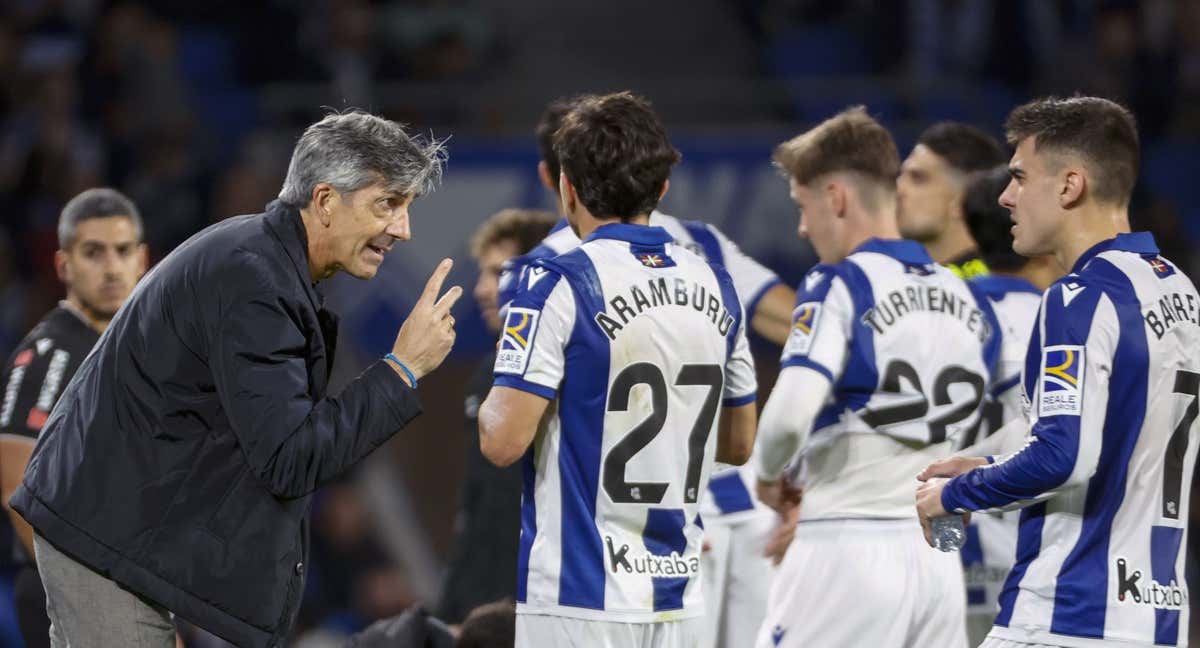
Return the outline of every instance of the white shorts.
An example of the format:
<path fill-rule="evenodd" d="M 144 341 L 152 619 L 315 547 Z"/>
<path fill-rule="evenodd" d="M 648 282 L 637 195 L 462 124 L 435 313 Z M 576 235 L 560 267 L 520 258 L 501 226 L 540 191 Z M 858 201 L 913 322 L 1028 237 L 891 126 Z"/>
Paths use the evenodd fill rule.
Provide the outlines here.
<path fill-rule="evenodd" d="M 853 648 L 863 646 L 898 648 L 966 648 L 964 580 L 958 554 L 941 552 L 927 546 L 916 519 L 900 520 L 834 520 L 801 522 L 771 588 L 766 616 L 757 636 L 757 648 Z"/>
<path fill-rule="evenodd" d="M 585 620 L 558 616 L 518 613 L 516 619 L 515 648 L 699 648 L 704 620 L 698 617 L 676 621 L 652 623 L 628 623 Z"/>
<path fill-rule="evenodd" d="M 730 524 L 716 520 L 706 523 L 704 539 L 710 548 L 701 555 L 701 569 L 706 610 L 702 648 L 742 648 L 755 637 L 764 617 L 770 584 L 776 569 L 763 554 L 767 541 L 779 518 L 772 510 L 753 512 Z"/>

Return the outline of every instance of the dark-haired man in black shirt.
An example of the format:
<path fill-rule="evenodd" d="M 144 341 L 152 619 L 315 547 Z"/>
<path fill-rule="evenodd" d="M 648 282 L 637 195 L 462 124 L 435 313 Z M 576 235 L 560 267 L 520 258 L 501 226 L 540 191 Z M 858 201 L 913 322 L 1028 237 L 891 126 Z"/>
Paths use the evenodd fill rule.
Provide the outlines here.
<path fill-rule="evenodd" d="M 38 434 L 62 391 L 147 268 L 147 257 L 140 214 L 133 202 L 116 190 L 96 187 L 79 194 L 65 205 L 58 223 L 59 250 L 55 254 L 55 268 L 66 289 L 66 298 L 43 318 L 20 343 L 0 373 L 0 486 L 4 503 L 21 482 Z M 16 606 L 22 633 L 28 647 L 49 646 L 49 622 L 45 609 L 45 594 L 34 565 L 31 529 L 23 519 L 8 509 L 10 519 L 20 543 L 18 562 L 23 564 L 15 583 Z"/>
<path fill-rule="evenodd" d="M 988 270 L 967 227 L 961 206 L 969 174 L 990 169 L 1007 161 L 1007 155 L 995 138 L 970 125 L 954 122 L 940 122 L 926 129 L 920 136 L 909 156 L 903 161 L 897 181 L 897 215 L 901 236 L 924 244 L 934 261 L 948 267 L 962 278 L 968 279 L 987 274 Z"/>

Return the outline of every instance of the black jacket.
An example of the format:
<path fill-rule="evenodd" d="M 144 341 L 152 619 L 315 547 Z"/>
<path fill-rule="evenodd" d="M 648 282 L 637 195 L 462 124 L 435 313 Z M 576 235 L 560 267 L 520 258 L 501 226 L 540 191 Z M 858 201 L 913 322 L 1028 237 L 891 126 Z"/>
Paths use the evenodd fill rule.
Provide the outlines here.
<path fill-rule="evenodd" d="M 489 393 L 492 384 L 495 356 L 492 352 L 479 366 L 468 385 L 465 407 L 467 446 L 467 472 L 460 509 L 457 516 L 453 548 L 446 572 L 438 612 L 440 618 L 450 623 L 461 623 L 474 608 L 506 597 L 515 599 L 519 548 L 523 478 L 523 461 L 500 469 L 482 455 L 479 442 L 478 409 Z"/>
<path fill-rule="evenodd" d="M 48 420 L 12 506 L 49 542 L 115 581 L 241 647 L 281 645 L 294 619 L 303 589 L 310 493 L 382 444 L 421 411 L 416 395 L 388 365 L 376 362 L 334 398 L 326 395 L 337 324 L 324 310 L 309 276 L 306 233 L 297 212 L 272 202 L 265 214 L 237 217 L 212 226 L 183 243 L 144 278 L 68 386 Z"/>

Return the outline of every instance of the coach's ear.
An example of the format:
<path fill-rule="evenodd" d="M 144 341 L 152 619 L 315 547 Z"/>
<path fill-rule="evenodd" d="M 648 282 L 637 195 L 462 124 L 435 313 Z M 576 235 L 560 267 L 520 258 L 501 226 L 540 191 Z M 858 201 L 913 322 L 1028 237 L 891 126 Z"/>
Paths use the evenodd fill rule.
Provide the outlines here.
<path fill-rule="evenodd" d="M 332 204 L 336 196 L 336 192 L 332 186 L 328 183 L 320 182 L 315 185 L 312 192 L 310 205 L 312 206 L 314 214 L 322 225 L 326 227 L 330 226 L 332 219 Z"/>

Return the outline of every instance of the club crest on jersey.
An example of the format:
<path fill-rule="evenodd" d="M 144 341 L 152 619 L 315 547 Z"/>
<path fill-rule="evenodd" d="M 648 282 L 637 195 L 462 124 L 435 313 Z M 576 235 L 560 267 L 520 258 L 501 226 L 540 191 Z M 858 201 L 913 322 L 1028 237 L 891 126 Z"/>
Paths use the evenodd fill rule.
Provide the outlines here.
<path fill-rule="evenodd" d="M 819 316 L 821 304 L 816 301 L 802 304 L 796 308 L 793 317 L 793 325 L 786 344 L 785 355 L 803 355 L 809 352 L 814 332 Z"/>
<path fill-rule="evenodd" d="M 635 245 L 631 245 L 630 251 L 633 255 L 643 266 L 656 269 L 670 267 L 674 267 L 676 264 L 672 258 L 666 254 L 665 248 L 660 246 L 644 247 Z"/>
<path fill-rule="evenodd" d="M 1082 410 L 1082 400 L 1085 370 L 1085 351 L 1083 346 L 1060 345 L 1044 348 L 1043 355 L 1038 415 L 1043 416 L 1066 415 L 1080 415 Z"/>
<path fill-rule="evenodd" d="M 1165 278 L 1174 274 L 1176 274 L 1174 268 L 1157 256 L 1151 257 L 1143 257 L 1145 261 L 1149 264 L 1159 278 Z"/>
<path fill-rule="evenodd" d="M 495 367 L 495 372 L 504 373 L 523 374 L 527 366 L 532 341 L 535 334 L 540 313 L 532 308 L 510 307 L 506 315 Z"/>

